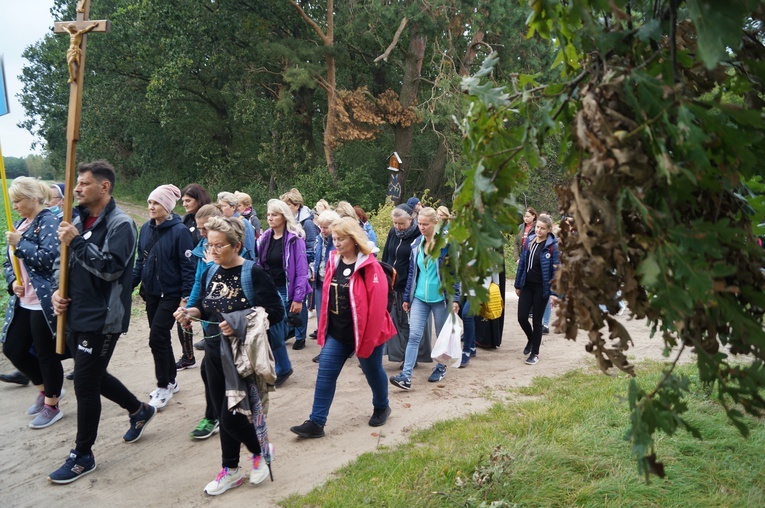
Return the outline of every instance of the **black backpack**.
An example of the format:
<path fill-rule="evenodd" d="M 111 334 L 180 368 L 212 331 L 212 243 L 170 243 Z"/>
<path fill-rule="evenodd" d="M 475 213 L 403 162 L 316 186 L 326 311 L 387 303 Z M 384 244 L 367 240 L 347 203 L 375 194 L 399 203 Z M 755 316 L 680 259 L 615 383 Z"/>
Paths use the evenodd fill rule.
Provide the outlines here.
<path fill-rule="evenodd" d="M 391 265 L 383 261 L 377 261 L 383 269 L 387 279 L 388 283 L 388 295 L 387 310 L 390 314 L 393 308 L 395 299 L 395 291 L 394 287 L 397 280 L 397 270 Z"/>

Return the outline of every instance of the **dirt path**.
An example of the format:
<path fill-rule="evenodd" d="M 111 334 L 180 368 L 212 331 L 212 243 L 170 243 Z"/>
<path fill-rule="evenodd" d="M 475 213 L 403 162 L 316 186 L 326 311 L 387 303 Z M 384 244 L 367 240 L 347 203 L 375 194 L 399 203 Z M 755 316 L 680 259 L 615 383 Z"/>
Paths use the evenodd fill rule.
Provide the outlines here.
<path fill-rule="evenodd" d="M 225 503 L 262 507 L 276 506 L 278 500 L 293 492 L 305 493 L 331 476 L 333 471 L 363 453 L 402 442 L 413 430 L 430 426 L 434 422 L 485 410 L 495 403 L 511 399 L 510 388 L 528 384 L 534 375 L 554 376 L 576 368 L 594 369 L 592 359 L 583 351 L 584 335 L 576 343 L 565 340 L 562 335 L 553 334 L 544 336 L 539 365 L 525 366 L 521 350 L 526 343 L 514 318 L 517 307 L 514 295 L 508 295 L 508 311 L 502 348 L 491 351 L 480 350 L 466 369 L 449 369 L 446 379 L 436 384 L 428 384 L 429 364 L 414 371 L 413 388 L 409 393 L 390 387 L 392 414 L 386 426 L 376 430 L 366 425 L 371 412 L 371 393 L 355 360 L 349 361 L 339 379 L 336 395 L 323 440 L 297 440 L 288 427 L 304 422 L 310 412 L 317 367 L 310 359 L 320 351 L 312 340 L 303 351 L 290 351 L 295 373 L 272 397 L 268 423 L 270 436 L 277 450 L 273 469 L 275 481 L 253 487 L 248 484 L 224 494 Z M 127 415 L 117 406 L 104 399 L 100 433 L 94 449 L 98 470 L 68 487 L 49 485 L 45 476 L 63 462 L 74 443 L 76 423 L 76 403 L 71 381 L 64 381 L 67 394 L 60 405 L 66 417 L 49 429 L 29 430 L 25 411 L 35 397 L 32 389 L 3 384 L 0 388 L 0 475 L 4 478 L 0 490 L 0 506 L 48 506 L 54 498 L 56 507 L 111 506 L 206 506 L 220 502 L 203 494 L 204 485 L 214 478 L 221 464 L 218 438 L 194 442 L 188 436 L 204 412 L 203 388 L 198 368 L 179 372 L 180 391 L 152 422 L 140 442 L 129 446 L 120 440 L 128 425 Z M 153 367 L 144 312 L 134 309 L 130 332 L 120 340 L 109 369 L 144 401 L 154 386 Z M 623 319 L 636 343 L 632 358 L 660 358 L 661 343 L 650 339 L 644 323 Z M 388 375 L 397 374 L 399 365 L 384 361 Z M 4 356 L 0 360 L 0 373 L 13 369 Z M 67 360 L 64 369 L 71 370 L 71 360 Z"/>

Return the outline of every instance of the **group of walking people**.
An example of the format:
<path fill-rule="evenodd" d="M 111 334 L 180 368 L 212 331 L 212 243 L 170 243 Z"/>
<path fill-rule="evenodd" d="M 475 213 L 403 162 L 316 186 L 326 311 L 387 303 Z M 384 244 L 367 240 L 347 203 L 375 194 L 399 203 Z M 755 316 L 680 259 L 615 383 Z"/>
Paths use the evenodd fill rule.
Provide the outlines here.
<path fill-rule="evenodd" d="M 4 353 L 37 390 L 29 426 L 37 429 L 51 426 L 64 416 L 57 404 L 63 395 L 63 370 L 54 345 L 57 316 L 66 313 L 67 353 L 74 358 L 74 389 L 78 407 L 75 445 L 62 466 L 48 476 L 51 483 L 68 484 L 95 470 L 94 446 L 100 417 L 102 395 L 127 411 L 130 425 L 122 440 L 137 443 L 152 418 L 180 391 L 177 372 L 200 365 L 206 410 L 190 437 L 199 440 L 220 433 L 221 471 L 203 490 L 215 496 L 246 482 L 240 463 L 241 444 L 251 453 L 250 483 L 257 484 L 269 477 L 272 454 L 266 423 L 269 391 L 282 386 L 294 372 L 285 342 L 294 337 L 293 351 L 305 348 L 307 338 L 315 338 L 322 351 L 312 359 L 319 364 L 311 410 L 306 421 L 289 429 L 302 438 L 322 438 L 334 397 L 337 380 L 348 359 L 355 356 L 373 394 L 369 426 L 383 426 L 391 413 L 388 384 L 404 390 L 412 389 L 413 371 L 419 362 L 430 362 L 430 323 L 432 315 L 437 335 L 452 313 L 466 318 L 461 367 L 466 367 L 478 347 L 500 347 L 502 327 L 473 315 L 457 284 L 444 288 L 444 274 L 451 270 L 447 247 L 436 248 L 436 232 L 448 229 L 449 209 L 423 207 L 415 197 L 394 209 L 382 253 L 365 211 L 342 200 L 332 208 L 323 199 L 310 209 L 295 188 L 268 203 L 264 230 L 247 194 L 220 192 L 215 203 L 203 186 L 193 183 L 180 190 L 173 184 L 159 185 L 147 198 L 149 220 L 139 229 L 111 198 L 116 178 L 114 168 L 104 160 L 80 165 L 75 193 L 78 204 L 71 222 L 61 221 L 62 186 L 49 187 L 32 178 L 18 177 L 9 188 L 14 208 L 22 218 L 7 235 L 9 248 L 5 274 L 11 296 L 2 337 Z M 548 216 L 539 216 L 533 228 L 524 228 L 516 288 L 520 296 L 519 321 L 525 308 L 528 364 L 538 362 L 542 315 L 557 258 L 557 242 Z M 138 288 L 145 305 L 156 384 L 145 403 L 106 370 L 119 337 L 129 329 L 132 290 Z M 69 246 L 69 293 L 65 299 L 58 291 L 60 245 Z M 401 373 L 387 378 L 382 362 L 386 352 L 390 361 L 401 362 Z M 427 380 L 435 383 L 446 377 L 447 365 L 436 365 Z M 317 331 L 307 336 L 309 309 L 316 314 Z M 181 351 L 176 361 L 172 337 L 175 327 Z M 201 326 L 203 338 L 195 343 L 193 327 Z M 186 212 L 183 217 L 173 212 L 180 201 Z M 274 361 L 272 368 L 263 358 L 269 349 Z M 204 359 L 198 363 L 194 350 L 204 350 Z M 534 324 L 528 325 L 528 313 L 533 308 Z"/>

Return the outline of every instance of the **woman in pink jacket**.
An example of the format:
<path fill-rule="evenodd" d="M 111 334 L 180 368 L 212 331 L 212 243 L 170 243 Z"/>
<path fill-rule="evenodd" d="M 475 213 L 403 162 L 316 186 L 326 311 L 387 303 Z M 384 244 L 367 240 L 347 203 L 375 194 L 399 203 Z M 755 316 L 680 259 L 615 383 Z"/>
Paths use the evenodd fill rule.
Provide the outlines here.
<path fill-rule="evenodd" d="M 318 333 L 318 343 L 323 346 L 320 357 L 312 411 L 308 419 L 302 425 L 291 427 L 291 431 L 303 438 L 318 438 L 324 436 L 324 427 L 335 392 L 337 379 L 347 359 L 355 352 L 372 392 L 373 414 L 368 424 L 375 427 L 384 425 L 391 412 L 388 401 L 387 377 L 382 365 L 383 347 L 385 342 L 397 332 L 387 309 L 389 284 L 383 269 L 371 252 L 367 236 L 354 218 L 341 218 L 330 225 L 335 251 L 327 265 L 323 284 Z"/>

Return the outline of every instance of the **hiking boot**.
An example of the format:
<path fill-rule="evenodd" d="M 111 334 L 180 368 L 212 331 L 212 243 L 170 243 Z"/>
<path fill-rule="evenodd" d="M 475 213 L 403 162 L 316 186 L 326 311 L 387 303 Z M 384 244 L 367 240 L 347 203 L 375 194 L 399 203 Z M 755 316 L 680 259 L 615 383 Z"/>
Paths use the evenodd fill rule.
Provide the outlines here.
<path fill-rule="evenodd" d="M 395 386 L 404 390 L 411 390 L 411 380 L 402 373 L 398 374 L 389 378 L 390 382 Z"/>
<path fill-rule="evenodd" d="M 269 467 L 264 458 L 259 454 L 257 455 L 253 455 L 252 458 L 253 468 L 250 474 L 250 483 L 254 485 L 262 483 L 265 479 L 269 477 L 270 473 Z"/>
<path fill-rule="evenodd" d="M 56 406 L 44 405 L 43 409 L 36 416 L 28 425 L 29 428 L 36 429 L 40 429 L 48 427 L 60 420 L 64 415 L 62 411 Z"/>
<path fill-rule="evenodd" d="M 437 382 L 441 380 L 445 377 L 446 371 L 446 366 L 444 365 L 438 364 L 434 369 L 432 373 L 428 379 L 429 382 Z"/>
<path fill-rule="evenodd" d="M 199 423 L 197 427 L 190 433 L 190 436 L 195 439 L 206 439 L 210 437 L 215 433 L 219 432 L 219 420 L 208 420 L 207 418 L 203 418 Z"/>
<path fill-rule="evenodd" d="M 532 351 L 532 347 L 530 342 L 527 342 L 527 344 L 524 349 L 523 351 L 523 355 L 526 356 L 530 355 Z"/>
<path fill-rule="evenodd" d="M 18 384 L 22 386 L 27 386 L 30 381 L 28 377 L 22 373 L 17 370 L 9 374 L 0 374 L 0 381 L 14 384 Z"/>
<path fill-rule="evenodd" d="M 526 359 L 525 363 L 528 365 L 534 365 L 538 363 L 539 361 L 539 355 L 534 354 L 530 354 L 528 358 Z"/>
<path fill-rule="evenodd" d="M 301 350 L 305 348 L 305 346 L 306 342 L 304 338 L 300 340 L 296 340 L 293 345 L 292 348 L 294 350 Z"/>
<path fill-rule="evenodd" d="M 172 399 L 173 395 L 172 385 L 168 385 L 169 386 L 164 388 L 160 387 L 153 392 L 153 394 L 148 404 L 157 409 L 166 407 L 170 399 Z"/>
<path fill-rule="evenodd" d="M 319 438 L 324 437 L 325 434 L 323 429 L 323 425 L 320 425 L 310 420 L 306 420 L 302 425 L 290 427 L 290 431 L 291 431 L 301 437 L 306 438 Z"/>
<path fill-rule="evenodd" d="M 75 450 L 71 450 L 68 458 L 62 466 L 48 476 L 48 480 L 53 483 L 60 484 L 66 484 L 71 483 L 83 476 L 95 470 L 96 466 L 93 454 L 85 455 L 80 453 Z"/>
<path fill-rule="evenodd" d="M 369 426 L 376 427 L 381 426 L 385 424 L 391 412 L 390 405 L 385 408 L 375 408 L 372 416 L 369 421 Z"/>
<path fill-rule="evenodd" d="M 228 490 L 244 484 L 245 478 L 240 468 L 231 469 L 224 467 L 218 474 L 214 480 L 207 484 L 204 490 L 205 493 L 213 496 L 222 494 Z"/>
<path fill-rule="evenodd" d="M 204 351 L 205 349 L 205 340 L 203 337 L 201 340 L 195 343 L 194 344 L 193 346 L 195 350 Z"/>
<path fill-rule="evenodd" d="M 194 357 L 190 358 L 185 358 L 187 357 L 183 356 L 176 362 L 176 370 L 179 371 L 187 369 L 196 368 L 196 361 Z"/>
<path fill-rule="evenodd" d="M 154 407 L 146 403 L 142 403 L 141 408 L 137 413 L 129 416 L 130 422 L 130 428 L 123 437 L 123 441 L 127 443 L 134 443 L 138 441 L 149 422 L 155 415 L 157 411 Z"/>
<path fill-rule="evenodd" d="M 38 392 L 37 396 L 34 403 L 30 406 L 26 412 L 26 414 L 30 416 L 34 416 L 38 414 L 43 410 L 44 406 L 45 396 L 43 392 Z"/>
<path fill-rule="evenodd" d="M 461 362 L 459 366 L 459 368 L 463 368 L 467 366 L 470 360 L 470 353 L 466 352 L 463 352 L 462 355 Z"/>
<path fill-rule="evenodd" d="M 293 369 L 290 369 L 289 371 L 283 374 L 279 375 L 278 374 L 274 384 L 275 388 L 276 387 L 283 385 L 286 380 L 294 373 Z"/>

